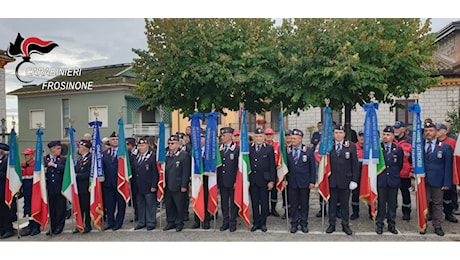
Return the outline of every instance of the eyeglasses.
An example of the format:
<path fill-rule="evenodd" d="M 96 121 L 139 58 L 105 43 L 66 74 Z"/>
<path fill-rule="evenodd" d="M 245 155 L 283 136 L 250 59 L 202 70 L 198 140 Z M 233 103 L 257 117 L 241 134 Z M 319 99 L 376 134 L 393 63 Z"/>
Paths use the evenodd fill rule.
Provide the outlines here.
<path fill-rule="evenodd" d="M 168 145 L 176 144 L 174 142 L 168 142 Z"/>

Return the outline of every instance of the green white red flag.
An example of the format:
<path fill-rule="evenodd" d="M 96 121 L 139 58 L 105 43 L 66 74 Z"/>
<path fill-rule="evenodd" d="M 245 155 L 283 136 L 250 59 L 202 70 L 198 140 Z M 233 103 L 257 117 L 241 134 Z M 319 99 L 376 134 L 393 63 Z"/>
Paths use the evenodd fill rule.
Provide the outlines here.
<path fill-rule="evenodd" d="M 16 133 L 13 127 L 10 134 L 9 149 L 8 166 L 6 174 L 5 195 L 5 202 L 11 209 L 12 201 L 13 203 L 13 198 L 19 191 L 21 187 L 22 183 L 22 177 L 20 165 L 19 154 Z"/>
<path fill-rule="evenodd" d="M 278 190 L 278 191 L 282 191 L 284 189 L 283 186 L 283 182 L 284 176 L 288 173 L 287 162 L 287 151 L 285 143 L 284 128 L 283 112 L 283 108 L 281 106 L 281 110 L 279 116 L 279 140 L 278 144 L 279 148 L 279 159 L 277 162 L 277 181 L 276 186 Z"/>
<path fill-rule="evenodd" d="M 243 120 L 242 121 L 241 140 L 240 144 L 241 144 L 239 157 L 238 160 L 238 170 L 235 185 L 234 201 L 239 209 L 239 215 L 244 221 L 247 226 L 250 226 L 250 218 L 249 195 L 249 175 L 251 171 L 250 167 L 249 152 L 249 147 L 248 134 L 246 124 L 246 113 L 245 109 L 241 109 L 242 116 Z"/>
<path fill-rule="evenodd" d="M 39 128 L 36 133 L 37 137 L 35 153 L 35 159 L 33 179 L 32 197 L 31 206 L 31 214 L 34 221 L 38 223 L 42 226 L 42 230 L 45 230 L 46 226 L 48 222 L 48 199 L 47 194 L 45 174 L 43 160 L 43 145 L 42 138 L 43 132 L 41 128 Z"/>
<path fill-rule="evenodd" d="M 127 204 L 130 199 L 130 191 L 129 180 L 132 176 L 130 164 L 128 151 L 126 146 L 124 126 L 123 117 L 120 117 L 118 121 L 119 128 L 118 133 L 119 138 L 118 141 L 118 167 L 117 174 L 118 172 L 117 183 L 117 189 L 118 191 L 124 199 Z"/>

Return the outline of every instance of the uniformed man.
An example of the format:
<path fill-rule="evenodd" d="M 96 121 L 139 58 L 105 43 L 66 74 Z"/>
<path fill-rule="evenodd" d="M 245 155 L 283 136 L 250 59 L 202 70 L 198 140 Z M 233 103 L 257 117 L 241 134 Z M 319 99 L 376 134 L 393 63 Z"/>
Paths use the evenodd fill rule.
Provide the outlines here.
<path fill-rule="evenodd" d="M 8 157 L 6 153 L 9 149 L 9 145 L 0 142 L 0 201 L 0 238 L 3 239 L 8 238 L 14 235 L 13 230 L 11 214 L 11 210 L 5 202 L 6 177 L 7 170 L 8 166 Z"/>
<path fill-rule="evenodd" d="M 317 123 L 317 127 L 318 131 L 313 132 L 311 139 L 311 144 L 313 145 L 313 149 L 315 149 L 321 138 L 321 133 L 323 124 L 321 121 Z"/>
<path fill-rule="evenodd" d="M 61 194 L 63 177 L 65 169 L 66 158 L 61 156 L 61 141 L 53 141 L 47 144 L 50 150 L 50 154 L 46 155 L 44 161 L 47 191 L 48 195 L 49 211 L 51 226 L 51 230 L 47 232 L 47 235 L 55 234 L 60 234 L 63 230 L 65 224 L 66 214 L 66 198 Z"/>
<path fill-rule="evenodd" d="M 298 210 L 291 211 L 291 227 L 290 232 L 295 233 L 298 229 L 299 225 L 303 233 L 308 233 L 308 224 L 309 202 L 310 189 L 315 186 L 316 178 L 316 164 L 314 154 L 314 149 L 302 144 L 303 132 L 298 129 L 293 129 L 291 139 L 293 144 L 288 149 L 287 161 L 288 171 L 287 176 L 286 174 L 284 185 L 287 185 L 287 189 L 291 207 Z"/>
<path fill-rule="evenodd" d="M 176 228 L 176 232 L 182 231 L 184 223 L 184 207 L 185 201 L 188 197 L 188 190 L 191 173 L 191 156 L 186 152 L 185 147 L 181 146 L 179 137 L 176 135 L 172 135 L 168 141 L 168 147 L 169 149 L 166 155 L 165 178 L 165 185 L 164 192 L 166 208 L 167 225 L 163 229 L 164 231 Z"/>
<path fill-rule="evenodd" d="M 450 189 L 444 191 L 443 199 L 443 203 L 445 218 L 448 221 L 454 223 L 458 223 L 458 221 L 453 215 L 453 211 L 455 210 L 457 202 L 456 198 L 457 198 L 456 184 L 452 184 L 452 188 L 451 186 Z M 437 138 L 439 142 L 443 142 L 449 144 L 452 148 L 452 152 L 455 152 L 456 140 L 453 139 L 447 136 L 448 127 L 441 123 L 436 125 L 437 133 Z"/>
<path fill-rule="evenodd" d="M 179 138 L 181 147 L 181 149 L 185 149 L 185 150 L 191 158 L 192 153 L 192 149 L 190 136 L 185 134 L 185 133 L 180 132 L 176 132 L 176 134 Z M 185 201 L 184 208 L 184 221 L 189 221 L 189 207 L 191 195 L 190 193 L 191 191 L 191 181 L 189 181 L 189 193 Z"/>
<path fill-rule="evenodd" d="M 251 228 L 251 233 L 260 228 L 263 232 L 267 232 L 266 221 L 269 209 L 269 191 L 275 188 L 276 174 L 275 156 L 274 153 L 273 146 L 264 143 L 264 131 L 260 128 L 256 128 L 254 136 L 254 143 L 250 146 L 249 153 L 251 172 L 249 176 L 250 187 L 249 188 L 253 217 L 253 225 Z"/>
<path fill-rule="evenodd" d="M 109 138 L 110 148 L 106 150 L 103 154 L 102 162 L 103 166 L 105 180 L 102 182 L 103 202 L 106 208 L 107 220 L 108 224 L 104 228 L 105 231 L 111 229 L 115 231 L 121 228 L 123 224 L 125 215 L 126 206 L 126 202 L 117 189 L 118 173 L 118 134 L 113 131 Z"/>
<path fill-rule="evenodd" d="M 405 133 L 405 126 L 404 122 L 400 121 L 396 121 L 394 125 L 395 138 L 393 141 L 394 143 L 402 148 L 404 155 L 403 166 L 400 173 L 400 179 L 401 184 L 400 188 L 402 199 L 402 214 L 403 212 L 402 220 L 410 220 L 411 208 L 411 195 L 410 197 L 411 182 L 412 164 L 408 161 L 412 151 L 412 141 L 410 137 Z"/>
<path fill-rule="evenodd" d="M 221 207 L 223 218 L 223 224 L 220 228 L 220 231 L 224 231 L 228 229 L 232 232 L 236 231 L 238 209 L 234 201 L 234 190 L 238 168 L 239 146 L 231 140 L 234 129 L 230 127 L 224 127 L 220 129 L 222 143 L 219 149 L 221 154 L 222 166 L 217 169 L 217 179 L 221 200 Z"/>
<path fill-rule="evenodd" d="M 195 212 L 194 216 L 194 220 L 195 222 L 193 226 L 195 229 L 200 227 L 200 225 L 205 229 L 210 229 L 210 224 L 211 216 L 208 210 L 208 200 L 209 196 L 208 179 L 208 175 L 202 175 L 203 195 L 204 199 L 205 217 L 204 222 L 200 223 L 201 222 L 197 214 Z M 201 148 L 201 155 L 204 166 L 205 139 L 205 132 L 203 129 L 200 134 L 200 138 L 201 140 L 200 144 Z"/>
<path fill-rule="evenodd" d="M 138 222 L 135 228 L 137 230 L 144 228 L 148 230 L 152 230 L 156 228 L 157 195 L 159 176 L 156 161 L 156 156 L 154 151 L 149 147 L 147 138 L 140 138 L 137 145 L 138 152 L 133 164 L 133 175 L 135 175 L 137 188 L 137 196 Z"/>
<path fill-rule="evenodd" d="M 83 233 L 88 233 L 92 230 L 91 226 L 90 205 L 89 182 L 92 164 L 92 156 L 90 152 L 92 146 L 91 141 L 84 139 L 78 142 L 78 152 L 81 156 L 77 161 L 74 167 L 75 170 L 78 192 L 80 206 L 82 217 L 83 222 L 84 220 L 84 229 Z M 79 233 L 78 228 L 72 232 L 75 233 Z"/>
<path fill-rule="evenodd" d="M 436 128 L 434 123 L 426 122 L 424 129 L 424 134 L 426 139 L 424 141 L 424 164 L 426 177 L 425 179 L 427 201 L 431 201 L 431 209 L 432 223 L 436 234 L 440 236 L 445 236 L 441 226 L 443 210 L 443 192 L 451 188 L 452 184 L 453 156 L 452 147 L 448 144 L 444 142 L 440 142 L 436 137 Z"/>
<path fill-rule="evenodd" d="M 287 213 L 291 213 L 289 212 L 291 211 L 287 212 L 289 210 L 289 206 L 287 208 L 286 205 L 286 194 L 283 190 L 282 195 L 282 204 L 284 211 L 284 212 L 281 218 L 285 221 L 287 217 Z M 287 147 L 291 146 L 291 136 L 292 130 L 290 129 L 286 129 L 285 133 L 284 131 L 285 139 L 285 146 Z M 289 196 L 287 199 L 288 200 L 289 200 Z M 289 204 L 289 202 L 287 203 Z"/>
<path fill-rule="evenodd" d="M 130 165 L 131 169 L 131 172 L 134 172 L 133 166 L 137 155 L 136 143 L 136 139 L 131 137 L 127 137 L 129 138 L 125 138 L 126 146 L 128 152 Z M 136 195 L 137 193 L 136 180 L 134 175 L 133 174 L 130 180 L 131 193 L 131 199 L 129 203 L 132 203 L 134 210 L 134 221 L 138 220 L 137 204 Z M 133 222 L 132 218 L 129 222 Z"/>
<path fill-rule="evenodd" d="M 273 146 L 273 148 L 275 156 L 275 166 L 277 167 L 279 163 L 280 158 L 280 154 L 279 143 L 273 140 L 274 136 L 274 132 L 272 128 L 268 128 L 264 130 L 265 138 L 264 142 L 269 145 Z M 268 205 L 270 206 L 269 215 L 276 216 L 274 217 L 278 217 L 280 216 L 276 210 L 276 206 L 278 199 L 278 191 L 275 187 L 269 191 L 270 204 Z M 276 183 L 278 183 L 278 180 L 276 180 Z"/>
<path fill-rule="evenodd" d="M 381 144 L 384 156 L 385 164 L 385 169 L 377 177 L 377 183 L 378 203 L 376 223 L 376 233 L 380 235 L 383 233 L 384 221 L 387 217 L 388 231 L 394 234 L 398 234 L 395 225 L 398 189 L 400 185 L 400 172 L 403 166 L 403 162 L 404 154 L 402 148 L 393 143 L 394 135 L 394 130 L 392 126 L 386 126 L 383 131 L 382 142 Z"/>
<path fill-rule="evenodd" d="M 342 229 L 347 235 L 351 235 L 352 231 L 349 226 L 349 198 L 350 190 L 356 189 L 359 175 L 358 171 L 359 169 L 356 148 L 355 144 L 349 141 L 345 141 L 345 131 L 344 127 L 340 125 L 336 125 L 333 134 L 334 141 L 333 148 L 330 153 L 331 173 L 329 177 L 330 196 L 329 205 L 329 226 L 326 231 L 326 233 L 331 233 L 335 231 L 336 216 L 337 210 L 337 202 L 340 202 L 341 218 Z"/>
<path fill-rule="evenodd" d="M 28 230 L 21 236 L 26 236 L 30 235 L 34 236 L 40 233 L 40 225 L 32 219 L 31 214 L 31 210 L 32 190 L 33 184 L 34 162 L 34 156 L 35 152 L 32 148 L 27 148 L 23 153 L 25 160 L 21 165 L 21 169 L 22 179 L 23 180 L 21 189 L 24 196 L 24 214 L 29 216 L 29 221 Z"/>

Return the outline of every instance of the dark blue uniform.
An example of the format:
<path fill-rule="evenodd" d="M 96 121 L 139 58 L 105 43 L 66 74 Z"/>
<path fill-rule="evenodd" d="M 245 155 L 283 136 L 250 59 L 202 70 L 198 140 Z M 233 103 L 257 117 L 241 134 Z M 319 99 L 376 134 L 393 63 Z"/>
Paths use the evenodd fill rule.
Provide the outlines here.
<path fill-rule="evenodd" d="M 8 155 L 1 155 L 0 158 L 0 214 L 0 236 L 5 238 L 13 235 L 13 230 L 11 214 L 11 210 L 5 202 L 5 194 L 6 176 L 8 160 Z"/>
<path fill-rule="evenodd" d="M 377 175 L 377 181 L 378 203 L 378 208 L 376 222 L 376 227 L 379 234 L 380 234 L 383 227 L 385 218 L 387 218 L 388 230 L 393 233 L 398 233 L 395 229 L 395 224 L 397 201 L 398 188 L 401 186 L 400 176 L 400 172 L 403 166 L 404 153 L 402 148 L 393 143 L 390 146 L 388 150 L 382 142 L 382 146 L 385 163 L 385 167 L 384 171 Z"/>
<path fill-rule="evenodd" d="M 251 202 L 253 217 L 253 222 L 254 228 L 266 227 L 266 221 L 269 210 L 269 191 L 267 185 L 270 181 L 274 184 L 273 189 L 276 189 L 276 167 L 273 146 L 264 143 L 259 145 L 261 149 L 257 150 L 257 144 L 254 143 L 250 146 L 249 153 L 251 172 L 249 175 L 249 179 L 250 185 L 249 190 L 251 198 Z"/>
<path fill-rule="evenodd" d="M 236 229 L 236 221 L 238 210 L 236 205 L 234 202 L 234 185 L 235 185 L 238 168 L 238 159 L 240 150 L 239 146 L 232 142 L 228 146 L 228 148 L 224 148 L 226 144 L 220 145 L 220 151 L 222 163 L 221 167 L 217 167 L 217 179 L 218 187 L 220 192 L 221 200 L 221 207 L 223 218 L 223 224 L 220 230 L 223 231 L 229 228 L 233 228 Z"/>
<path fill-rule="evenodd" d="M 52 158 L 51 155 L 46 155 L 44 161 L 45 172 L 47 188 L 49 206 L 49 210 L 51 226 L 51 232 L 54 234 L 58 234 L 62 232 L 65 224 L 66 212 L 66 201 L 65 197 L 61 194 L 63 177 L 65 169 L 66 159 L 59 155 L 56 157 Z M 49 167 L 48 164 L 53 161 L 56 165 L 56 167 Z"/>
<path fill-rule="evenodd" d="M 89 152 L 84 155 L 78 159 L 75 165 L 75 170 L 78 192 L 79 200 L 82 217 L 85 226 L 84 230 L 85 234 L 91 230 L 90 203 L 89 181 L 92 163 L 92 156 L 90 152 Z"/>
<path fill-rule="evenodd" d="M 299 224 L 303 230 L 307 228 L 308 222 L 309 204 L 310 184 L 315 184 L 316 180 L 316 164 L 314 154 L 314 149 L 308 147 L 303 144 L 297 148 L 293 146 L 288 147 L 287 161 L 288 171 L 286 178 L 288 183 L 287 187 L 288 197 L 292 208 L 297 210 L 291 210 L 291 232 L 294 233 L 297 229 Z"/>
<path fill-rule="evenodd" d="M 137 193 L 136 197 L 137 201 L 138 219 L 137 227 L 146 227 L 150 230 L 156 227 L 157 196 L 157 192 L 152 192 L 150 188 L 158 189 L 158 185 L 159 175 L 156 162 L 155 152 L 152 150 L 148 150 L 145 155 L 138 153 L 133 163 L 133 174 L 136 179 Z"/>
<path fill-rule="evenodd" d="M 103 167 L 105 180 L 102 182 L 103 200 L 106 210 L 108 225 L 103 229 L 106 230 L 111 228 L 115 230 L 120 229 L 123 224 L 125 215 L 126 206 L 126 202 L 117 189 L 118 173 L 118 161 L 117 157 L 118 149 L 113 156 L 111 151 L 115 148 L 108 148 L 103 154 Z M 117 210 L 116 217 L 115 216 L 115 210 Z"/>

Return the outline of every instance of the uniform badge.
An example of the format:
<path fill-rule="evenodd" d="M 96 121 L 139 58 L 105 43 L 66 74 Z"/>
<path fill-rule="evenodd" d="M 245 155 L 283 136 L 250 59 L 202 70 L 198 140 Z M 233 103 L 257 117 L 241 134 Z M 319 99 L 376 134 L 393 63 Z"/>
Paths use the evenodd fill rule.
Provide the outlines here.
<path fill-rule="evenodd" d="M 302 160 L 304 163 L 307 162 L 307 157 L 308 159 L 307 155 L 303 155 L 302 158 Z"/>
<path fill-rule="evenodd" d="M 441 159 L 443 156 L 443 152 L 442 151 L 438 151 L 437 156 L 438 159 Z"/>
<path fill-rule="evenodd" d="M 150 168 L 148 163 L 147 165 L 146 163 L 145 167 L 146 171 L 149 171 Z"/>
<path fill-rule="evenodd" d="M 350 152 L 345 152 L 345 157 L 346 159 L 350 159 Z"/>
<path fill-rule="evenodd" d="M 230 160 L 234 160 L 234 153 L 231 153 L 230 156 Z"/>
<path fill-rule="evenodd" d="M 393 159 L 394 163 L 397 163 L 397 155 L 393 155 Z"/>
<path fill-rule="evenodd" d="M 176 161 L 176 168 L 178 168 L 180 164 L 180 161 Z"/>

